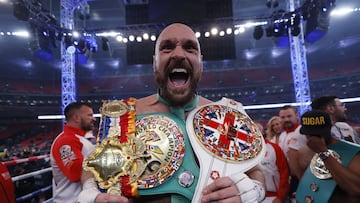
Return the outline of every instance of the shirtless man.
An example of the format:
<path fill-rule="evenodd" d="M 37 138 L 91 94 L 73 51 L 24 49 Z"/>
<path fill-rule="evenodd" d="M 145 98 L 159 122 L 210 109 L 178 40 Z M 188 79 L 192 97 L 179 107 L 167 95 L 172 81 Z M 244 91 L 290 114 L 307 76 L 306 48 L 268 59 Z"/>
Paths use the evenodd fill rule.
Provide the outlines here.
<path fill-rule="evenodd" d="M 165 28 L 160 34 L 156 43 L 155 52 L 153 59 L 153 67 L 155 75 L 155 79 L 159 87 L 158 93 L 136 100 L 136 113 L 137 119 L 144 115 L 161 113 L 181 120 L 176 124 L 184 126 L 186 117 L 191 110 L 202 105 L 211 103 L 212 102 L 196 94 L 197 86 L 203 72 L 202 57 L 199 42 L 191 28 L 183 24 L 178 23 L 174 23 Z M 227 176 L 219 178 L 205 187 L 202 192 L 201 202 L 215 202 L 219 201 L 239 203 L 240 202 L 260 202 L 264 197 L 264 178 L 260 169 L 256 166 L 245 173 L 239 171 L 236 176 Z M 82 181 L 84 184 L 83 191 L 79 198 L 79 202 L 129 202 L 128 198 L 121 196 L 97 192 L 92 175 L 88 172 L 84 171 Z M 137 202 L 190 202 L 190 199 L 174 200 L 174 195 L 183 196 L 177 192 L 177 194 L 171 193 L 152 194 L 147 197 L 131 198 L 130 201 Z M 194 155 L 188 152 L 185 156 L 189 157 Z M 156 188 L 152 188 L 148 190 L 156 190 Z M 188 164 L 186 160 L 184 164 Z M 178 177 L 170 177 L 173 179 Z M 201 159 L 201 157 L 196 158 Z"/>

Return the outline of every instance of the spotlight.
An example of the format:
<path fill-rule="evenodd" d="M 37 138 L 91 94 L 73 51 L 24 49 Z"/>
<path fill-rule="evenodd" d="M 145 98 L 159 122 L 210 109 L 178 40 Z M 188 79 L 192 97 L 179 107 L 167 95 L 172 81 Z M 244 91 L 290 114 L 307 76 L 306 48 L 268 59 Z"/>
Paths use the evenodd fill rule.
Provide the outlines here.
<path fill-rule="evenodd" d="M 88 49 L 92 52 L 97 52 L 98 50 L 98 45 L 96 39 L 93 37 L 85 37 L 86 43 L 88 47 Z"/>
<path fill-rule="evenodd" d="M 270 26 L 265 29 L 266 33 L 266 35 L 267 37 L 271 37 L 272 35 L 272 27 Z"/>
<path fill-rule="evenodd" d="M 47 22 L 52 25 L 58 26 L 59 24 L 59 23 L 56 18 L 55 15 L 51 14 L 52 13 L 48 13 L 43 15 L 45 16 Z"/>
<path fill-rule="evenodd" d="M 78 51 L 78 53 L 83 54 L 85 54 L 87 52 L 88 48 L 88 46 L 85 40 L 84 39 L 80 39 L 77 44 L 76 46 Z"/>
<path fill-rule="evenodd" d="M 301 19 L 300 14 L 292 14 L 291 18 L 290 19 L 290 25 L 293 26 L 298 26 L 300 23 Z"/>
<path fill-rule="evenodd" d="M 278 0 L 267 0 L 266 4 L 265 5 L 269 8 L 275 8 L 279 6 L 279 4 Z"/>
<path fill-rule="evenodd" d="M 107 38 L 103 37 L 101 38 L 102 42 L 102 50 L 105 51 L 109 51 L 109 46 L 110 48 L 109 44 L 109 40 Z"/>
<path fill-rule="evenodd" d="M 320 1 L 320 5 L 322 12 L 326 13 L 330 13 L 332 9 L 333 10 L 335 8 L 336 4 L 335 5 L 335 0 L 322 0 L 324 1 Z"/>
<path fill-rule="evenodd" d="M 279 7 L 278 6 L 279 4 L 277 0 L 274 0 L 273 3 L 273 8 Z"/>
<path fill-rule="evenodd" d="M 52 51 L 53 48 L 52 43 L 49 37 L 43 35 L 42 32 L 44 30 L 38 30 L 42 28 L 38 28 L 33 26 L 31 29 L 32 29 L 32 35 L 33 35 L 29 44 L 30 46 L 30 48 L 34 56 L 35 57 L 43 61 L 48 62 L 52 61 L 54 57 Z"/>
<path fill-rule="evenodd" d="M 272 7 L 272 1 L 271 0 L 267 0 L 266 5 L 269 9 L 270 8 Z"/>
<path fill-rule="evenodd" d="M 56 34 L 54 30 L 49 30 L 49 39 L 51 43 L 51 45 L 55 48 L 57 48 L 56 38 Z"/>
<path fill-rule="evenodd" d="M 285 31 L 285 27 L 284 23 L 274 23 L 272 27 L 272 35 L 275 37 L 279 37 L 283 35 L 284 35 L 284 34 L 286 30 Z"/>
<path fill-rule="evenodd" d="M 73 54 L 77 51 L 76 50 L 75 46 L 71 45 L 72 46 L 67 47 L 66 51 L 68 52 L 66 53 Z"/>
<path fill-rule="evenodd" d="M 73 45 L 73 43 L 72 36 L 68 35 L 65 35 L 64 40 L 64 41 L 66 48 Z"/>
<path fill-rule="evenodd" d="M 290 31 L 293 36 L 298 36 L 300 34 L 300 30 L 301 31 L 299 26 L 295 26 L 291 27 L 291 30 Z"/>
<path fill-rule="evenodd" d="M 253 37 L 257 40 L 261 39 L 264 33 L 263 29 L 261 25 L 256 25 L 258 26 L 255 26 L 254 30 Z"/>
<path fill-rule="evenodd" d="M 62 32 L 61 31 L 56 33 L 55 32 L 56 38 L 56 40 L 61 41 L 63 37 L 64 36 Z"/>
<path fill-rule="evenodd" d="M 319 40 L 320 39 L 325 35 L 328 29 L 329 25 L 329 17 L 328 13 L 323 13 L 325 12 L 318 11 L 317 13 L 313 13 L 316 15 L 313 15 L 306 21 L 305 38 L 306 41 L 312 43 Z"/>
<path fill-rule="evenodd" d="M 85 2 L 80 3 L 79 8 L 78 6 L 79 19 L 83 20 L 87 20 L 90 19 L 90 8 L 89 4 L 85 1 Z"/>
<path fill-rule="evenodd" d="M 18 20 L 27 21 L 29 18 L 30 13 L 28 9 L 25 4 L 24 4 L 20 2 L 17 2 L 13 4 L 13 14 Z"/>

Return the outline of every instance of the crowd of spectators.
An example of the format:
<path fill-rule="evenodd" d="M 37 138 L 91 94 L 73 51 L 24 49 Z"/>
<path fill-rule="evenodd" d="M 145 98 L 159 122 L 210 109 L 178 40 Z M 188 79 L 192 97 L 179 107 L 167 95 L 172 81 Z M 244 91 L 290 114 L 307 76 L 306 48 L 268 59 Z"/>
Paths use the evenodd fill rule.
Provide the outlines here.
<path fill-rule="evenodd" d="M 0 162 L 7 163 L 7 167 L 11 177 L 16 177 L 36 171 L 49 168 L 50 167 L 49 158 L 41 158 L 33 160 L 27 159 L 30 161 L 20 161 L 25 159 L 42 155 L 48 155 L 50 152 L 51 143 L 60 129 L 53 125 L 52 124 L 48 126 L 34 124 L 32 127 L 25 128 L 17 127 L 18 131 L 6 130 L 1 134 L 6 134 L 6 138 L 0 138 Z M 51 186 L 52 180 L 52 175 L 50 171 L 44 173 L 35 175 L 30 177 L 18 180 L 14 182 L 15 190 L 15 194 L 18 201 L 16 202 L 23 202 L 36 203 L 51 198 L 52 195 L 50 187 L 48 190 L 42 191 L 42 189 Z M 34 195 L 24 198 L 27 195 L 31 194 L 32 192 Z M 9 131 L 10 135 L 6 133 Z"/>

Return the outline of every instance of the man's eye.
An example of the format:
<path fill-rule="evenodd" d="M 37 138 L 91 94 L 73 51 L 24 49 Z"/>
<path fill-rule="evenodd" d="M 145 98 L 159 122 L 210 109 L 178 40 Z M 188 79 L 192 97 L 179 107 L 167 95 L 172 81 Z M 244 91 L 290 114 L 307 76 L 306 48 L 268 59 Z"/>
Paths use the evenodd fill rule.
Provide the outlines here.
<path fill-rule="evenodd" d="M 191 44 L 188 44 L 184 46 L 185 49 L 189 51 L 197 51 L 197 47 L 196 46 Z"/>
<path fill-rule="evenodd" d="M 173 49 L 174 46 L 173 46 L 169 44 L 165 44 L 167 45 L 163 45 L 161 48 L 161 50 L 169 50 Z"/>

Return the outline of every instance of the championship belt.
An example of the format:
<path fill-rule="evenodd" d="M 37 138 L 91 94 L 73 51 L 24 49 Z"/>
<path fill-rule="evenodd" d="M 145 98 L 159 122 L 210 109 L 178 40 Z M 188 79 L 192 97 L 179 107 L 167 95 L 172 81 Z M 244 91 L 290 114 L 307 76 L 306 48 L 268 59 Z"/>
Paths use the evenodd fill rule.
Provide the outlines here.
<path fill-rule="evenodd" d="M 136 100 L 133 97 L 127 100 L 104 101 L 102 106 L 100 109 L 101 117 L 95 150 L 95 151 L 86 158 L 83 163 L 83 168 L 93 173 L 98 184 L 100 190 L 108 192 L 106 193 L 119 194 L 126 196 L 137 196 L 137 185 L 136 181 L 146 168 L 146 166 L 142 159 L 148 157 L 145 144 L 139 139 L 135 137 L 135 121 L 136 117 L 135 108 L 135 104 Z"/>
<path fill-rule="evenodd" d="M 85 159 L 83 163 L 83 168 L 92 172 L 94 175 L 100 190 L 129 197 L 138 196 L 138 189 L 148 189 L 156 187 L 168 181 L 181 166 L 185 152 L 185 144 L 183 132 L 173 119 L 160 115 L 148 115 L 136 121 L 135 104 L 135 99 L 131 98 L 127 100 L 104 102 L 100 110 L 101 117 L 95 150 L 92 154 Z"/>
<path fill-rule="evenodd" d="M 246 113 L 243 109 L 242 104 L 227 98 L 222 98 L 220 101 L 201 106 L 191 111 L 187 118 L 186 123 L 187 132 L 193 148 L 200 162 L 200 174 L 199 179 L 192 202 L 196 203 L 200 202 L 203 188 L 218 178 L 232 175 L 241 172 L 245 172 L 258 164 L 263 158 L 265 154 L 265 141 L 260 131 L 257 126 Z"/>
<path fill-rule="evenodd" d="M 330 172 L 326 167 L 322 159 L 320 158 L 318 153 L 316 153 L 313 157 L 310 163 L 310 170 L 311 172 L 316 178 L 321 179 L 328 179 L 332 178 L 332 174 Z M 333 150 L 329 149 L 328 151 L 330 152 L 331 156 L 337 160 L 341 165 L 342 163 L 341 158 L 339 154 Z"/>
<path fill-rule="evenodd" d="M 182 163 L 185 152 L 185 142 L 183 133 L 174 120 L 162 115 L 149 115 L 140 119 L 136 123 L 136 137 L 146 142 L 147 154 L 150 156 L 145 158 L 146 162 L 146 169 L 139 178 L 137 182 L 139 189 L 147 189 L 156 187 L 164 183 L 178 170 Z"/>

